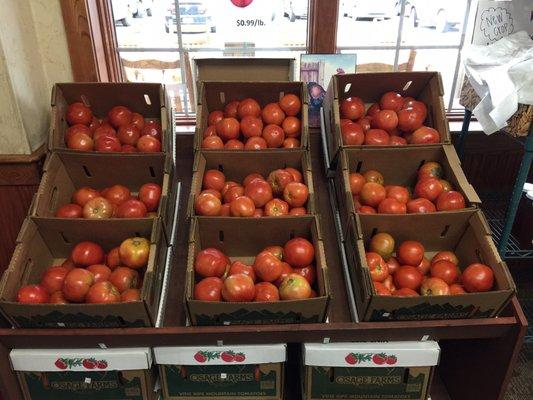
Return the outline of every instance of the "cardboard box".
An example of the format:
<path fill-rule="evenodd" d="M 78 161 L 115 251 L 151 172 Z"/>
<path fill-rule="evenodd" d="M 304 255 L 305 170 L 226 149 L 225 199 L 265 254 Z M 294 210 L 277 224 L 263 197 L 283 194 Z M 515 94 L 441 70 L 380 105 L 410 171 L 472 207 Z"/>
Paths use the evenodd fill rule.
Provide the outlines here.
<path fill-rule="evenodd" d="M 230 400 L 236 399 L 251 400 L 257 399 L 268 400 L 279 400 L 283 399 L 284 365 L 286 358 L 286 344 L 274 344 L 272 345 L 244 345 L 213 347 L 158 347 L 154 348 L 155 361 L 159 366 L 163 398 L 167 400 L 179 399 L 183 400 L 190 399 L 207 400 L 211 399 Z"/>
<path fill-rule="evenodd" d="M 125 220 L 114 226 L 112 231 L 103 224 L 87 226 L 81 222 L 77 225 L 68 224 L 68 231 L 62 220 L 43 222 L 38 225 L 27 217 L 17 239 L 17 244 L 11 260 L 0 281 L 0 310 L 13 325 L 22 328 L 75 328 L 140 327 L 153 326 L 157 314 L 166 256 L 168 248 L 160 224 L 157 220 L 145 221 Z M 73 247 L 78 243 L 85 240 L 93 241 L 101 245 L 106 252 L 128 238 L 136 236 L 149 238 L 151 244 L 148 264 L 144 271 L 143 285 L 141 289 L 141 301 L 122 303 L 94 304 L 25 304 L 16 302 L 17 291 L 21 286 L 39 282 L 44 271 L 50 266 L 61 264 L 69 255 Z"/>
<path fill-rule="evenodd" d="M 16 371 L 25 400 L 37 399 L 46 400 L 126 400 L 150 400 L 154 398 L 152 370 L 152 357 L 150 348 L 121 348 L 119 349 L 51 349 L 42 350 L 28 349 L 15 349 L 10 352 L 11 367 Z"/>
<path fill-rule="evenodd" d="M 169 174 L 165 172 L 165 167 L 171 159 L 163 154 L 147 154 L 134 160 L 118 157 L 103 153 L 86 154 L 60 153 L 51 153 L 47 159 L 43 168 L 44 173 L 30 210 L 30 216 L 39 224 L 60 220 L 66 230 L 70 230 L 69 226 L 74 226 L 79 224 L 82 219 L 62 218 L 55 217 L 55 213 L 60 206 L 71 203 L 72 194 L 78 189 L 85 186 L 93 187 L 98 190 L 117 184 L 125 185 L 133 194 L 137 194 L 141 186 L 146 183 L 158 183 L 162 189 L 161 198 L 157 212 L 158 218 L 162 221 L 166 237 L 169 239 L 173 221 L 173 215 L 176 204 L 175 193 L 171 193 L 172 180 Z M 110 230 L 114 230 L 116 225 L 127 219 L 111 218 L 103 220 L 93 220 L 83 219 L 82 223 L 89 229 L 93 224 L 103 224 Z M 129 219 L 144 222 L 151 225 L 151 218 Z"/>
<path fill-rule="evenodd" d="M 439 72 L 396 72 L 392 73 L 373 73 L 334 75 L 331 79 L 323 105 L 325 114 L 326 135 L 331 165 L 336 165 L 339 149 L 351 147 L 368 149 L 374 147 L 384 148 L 389 146 L 343 146 L 340 128 L 340 114 L 339 105 L 342 100 L 353 96 L 360 97 L 368 108 L 373 103 L 378 102 L 383 94 L 389 91 L 395 91 L 404 96 L 410 96 L 425 103 L 428 111 L 424 124 L 434 128 L 441 134 L 441 143 L 450 144 L 451 140 L 442 97 L 444 92 L 441 78 Z M 417 147 L 423 145 L 406 145 L 410 147 Z"/>
<path fill-rule="evenodd" d="M 309 195 L 306 206 L 309 214 L 314 214 L 316 211 L 315 194 L 313 184 L 311 161 L 309 153 L 303 150 L 283 152 L 270 149 L 262 151 L 260 155 L 256 153 L 244 152 L 237 152 L 229 150 L 223 151 L 202 151 L 197 153 L 193 167 L 193 175 L 188 207 L 188 215 L 191 216 L 195 215 L 194 208 L 194 201 L 196 197 L 202 190 L 202 182 L 206 170 L 213 169 L 217 169 L 224 173 L 226 180 L 231 180 L 241 184 L 245 177 L 252 173 L 260 173 L 267 179 L 269 173 L 275 170 L 290 167 L 297 169 L 302 173 L 303 181 L 308 187 Z M 261 217 L 264 218 L 282 218 L 280 217 Z"/>
<path fill-rule="evenodd" d="M 317 217 L 308 216 L 306 217 L 268 218 L 217 218 L 193 218 L 191 222 L 186 280 L 186 301 L 191 325 L 206 325 L 308 323 L 323 322 L 326 318 L 330 292 L 324 248 Z M 197 253 L 204 248 L 213 247 L 218 248 L 232 260 L 238 260 L 251 264 L 258 253 L 268 245 L 283 245 L 293 237 L 304 237 L 312 242 L 315 248 L 315 265 L 317 269 L 316 298 L 275 302 L 271 303 L 253 302 L 232 303 L 228 302 L 209 302 L 194 300 L 193 295 L 195 281 L 194 262 Z"/>
<path fill-rule="evenodd" d="M 497 316 L 515 294 L 516 288 L 506 264 L 502 260 L 492 240 L 490 229 L 482 212 L 478 210 L 472 213 L 436 213 L 429 215 L 418 214 L 397 216 L 388 216 L 384 215 L 379 218 L 371 218 L 366 214 L 358 214 L 352 217 L 345 243 L 346 252 L 359 313 L 363 321 L 409 320 L 487 318 Z M 365 252 L 373 235 L 380 232 L 386 232 L 392 235 L 397 246 L 406 240 L 418 240 L 424 245 L 426 257 L 431 259 L 436 252 L 444 250 L 454 251 L 459 259 L 459 268 L 462 270 L 472 263 L 483 263 L 492 268 L 495 278 L 495 286 L 492 291 L 481 293 L 468 293 L 461 295 L 408 297 L 380 296 L 375 294 L 365 258 Z"/>
<path fill-rule="evenodd" d="M 393 148 L 344 148 L 340 153 L 340 157 L 335 178 L 335 186 L 344 229 L 345 230 L 351 215 L 356 212 L 349 184 L 349 173 L 354 172 L 363 172 L 374 169 L 380 172 L 384 177 L 386 185 L 397 185 L 406 186 L 413 190 L 416 183 L 418 170 L 424 162 L 433 161 L 440 163 L 444 172 L 444 178 L 450 182 L 455 190 L 461 193 L 465 198 L 467 208 L 459 210 L 447 211 L 437 211 L 438 214 L 461 213 L 472 214 L 480 205 L 481 201 L 474 189 L 469 183 L 461 168 L 461 164 L 453 145 L 439 145 L 435 146 L 413 147 L 405 146 Z M 385 215 L 393 217 L 402 217 L 402 215 L 373 214 L 371 218 L 381 218 Z M 430 216 L 436 213 L 430 213 L 423 216 Z"/>
<path fill-rule="evenodd" d="M 305 84 L 301 82 L 270 82 L 266 79 L 261 81 L 242 81 L 238 82 L 232 81 L 211 81 L 199 82 L 199 87 L 196 126 L 194 145 L 195 150 L 200 150 L 204 131 L 208 126 L 207 122 L 209 113 L 215 110 L 223 110 L 225 105 L 229 102 L 235 100 L 242 100 L 249 97 L 257 100 L 262 108 L 269 103 L 278 102 L 283 95 L 291 93 L 299 96 L 302 106 L 299 116 L 301 120 L 301 135 L 299 138 L 302 149 L 307 149 L 309 144 L 308 107 L 308 96 Z M 243 152 L 250 152 L 256 154 L 261 158 L 262 151 L 252 150 L 247 150 Z M 272 149 L 275 151 L 298 151 L 298 149 Z M 242 77 L 249 78 L 241 72 Z"/>
<path fill-rule="evenodd" d="M 427 399 L 434 367 L 439 363 L 440 348 L 435 341 L 424 341 L 422 342 L 381 342 L 318 344 L 304 344 L 304 400 L 343 399 L 387 400 L 398 399 L 421 400 Z"/>
<path fill-rule="evenodd" d="M 67 149 L 64 140 L 64 135 L 68 125 L 65 116 L 68 105 L 75 102 L 82 102 L 91 108 L 93 115 L 101 119 L 105 117 L 112 107 L 119 105 L 123 105 L 140 114 L 146 119 L 156 120 L 161 123 L 162 131 L 162 151 L 168 154 L 171 153 L 173 145 L 172 129 L 169 125 L 169 113 L 164 86 L 158 83 L 56 83 L 53 88 L 51 101 L 52 113 L 48 145 L 48 151 L 61 150 L 80 154 L 79 151 Z M 135 158 L 139 155 L 134 153 L 120 153 L 122 157 Z"/>

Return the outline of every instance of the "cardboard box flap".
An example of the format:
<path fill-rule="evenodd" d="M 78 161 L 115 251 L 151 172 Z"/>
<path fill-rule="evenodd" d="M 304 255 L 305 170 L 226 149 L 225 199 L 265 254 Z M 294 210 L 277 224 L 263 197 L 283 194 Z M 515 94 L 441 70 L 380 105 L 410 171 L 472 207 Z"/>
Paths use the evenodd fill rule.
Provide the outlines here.
<path fill-rule="evenodd" d="M 83 371 L 137 370 L 150 369 L 152 364 L 152 357 L 150 348 L 118 348 L 116 349 L 48 349 L 44 350 L 24 349 L 15 349 L 10 352 L 10 356 L 12 368 L 17 371 L 37 371 L 41 372 L 48 371 L 54 372 Z"/>
<path fill-rule="evenodd" d="M 348 343 L 318 344 L 304 344 L 304 365 L 309 366 L 340 367 L 363 367 L 378 368 L 383 367 L 387 368 L 394 367 L 413 367 L 434 366 L 438 364 L 439 360 L 440 349 L 436 341 L 424 341 L 420 342 L 410 341 L 405 342 L 370 342 Z"/>
<path fill-rule="evenodd" d="M 223 81 L 241 81 L 245 76 L 247 80 L 268 81 L 293 81 L 294 58 L 194 58 L 194 69 L 196 81 L 222 80 Z"/>
<path fill-rule="evenodd" d="M 210 347 L 200 346 L 168 347 L 156 347 L 153 349 L 156 364 L 173 365 L 223 365 L 246 364 L 256 364 L 277 363 L 286 361 L 286 344 L 273 344 L 271 345 L 246 345 L 224 346 L 214 346 Z"/>

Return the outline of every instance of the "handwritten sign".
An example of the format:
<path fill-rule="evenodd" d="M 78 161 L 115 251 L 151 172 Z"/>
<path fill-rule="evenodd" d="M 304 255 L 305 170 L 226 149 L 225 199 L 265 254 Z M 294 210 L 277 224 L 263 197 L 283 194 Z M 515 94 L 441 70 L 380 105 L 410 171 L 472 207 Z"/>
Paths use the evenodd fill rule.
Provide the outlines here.
<path fill-rule="evenodd" d="M 490 8 L 482 12 L 480 20 L 480 27 L 486 39 L 490 42 L 496 41 L 514 32 L 513 18 L 509 10 L 502 7 L 490 7 Z"/>

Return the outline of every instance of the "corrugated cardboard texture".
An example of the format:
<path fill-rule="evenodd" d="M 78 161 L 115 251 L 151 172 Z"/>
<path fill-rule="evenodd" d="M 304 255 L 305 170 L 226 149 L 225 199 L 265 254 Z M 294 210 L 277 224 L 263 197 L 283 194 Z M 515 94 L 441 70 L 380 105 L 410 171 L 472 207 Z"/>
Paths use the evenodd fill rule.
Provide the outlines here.
<path fill-rule="evenodd" d="M 515 285 L 505 263 L 501 259 L 495 247 L 487 224 L 481 211 L 477 211 L 471 214 L 463 213 L 437 213 L 429 215 L 415 215 L 395 217 L 369 218 L 364 214 L 359 214 L 353 219 L 348 231 L 345 245 L 358 307 L 365 321 L 384 320 L 402 320 L 445 319 L 491 317 L 498 315 L 515 293 Z M 470 293 L 452 296 L 431 296 L 409 297 L 379 296 L 375 295 L 364 255 L 372 236 L 379 232 L 389 232 L 394 238 L 397 246 L 405 240 L 418 240 L 424 245 L 427 257 L 431 258 L 436 252 L 443 250 L 453 250 L 461 261 L 459 266 L 462 270 L 472 263 L 481 262 L 491 267 L 495 276 L 495 286 L 493 291 L 482 293 Z"/>
<path fill-rule="evenodd" d="M 194 58 L 196 81 L 200 82 L 205 81 L 242 81 L 243 77 L 250 81 L 292 81 L 294 76 L 294 58 Z"/>
<path fill-rule="evenodd" d="M 190 196 L 189 201 L 189 216 L 194 215 L 194 202 L 195 196 L 201 192 L 203 177 L 206 170 L 213 169 L 217 169 L 224 173 L 227 181 L 231 180 L 241 184 L 245 177 L 252 173 L 261 173 L 266 180 L 269 173 L 275 170 L 290 167 L 297 169 L 302 173 L 304 182 L 307 186 L 309 191 L 309 198 L 306 206 L 309 214 L 316 213 L 315 193 L 313 186 L 313 181 L 309 154 L 304 150 L 300 150 L 288 152 L 281 152 L 273 150 L 266 150 L 260 154 L 247 152 L 221 151 L 198 152 L 193 166 L 193 176 Z"/>
<path fill-rule="evenodd" d="M 361 147 L 368 148 L 376 146 L 343 146 L 340 128 L 340 114 L 339 105 L 342 100 L 353 96 L 360 97 L 367 104 L 378 102 L 382 95 L 389 91 L 395 91 L 404 96 L 410 96 L 425 103 L 428 110 L 427 118 L 424 124 L 433 127 L 440 132 L 442 143 L 450 143 L 451 140 L 442 97 L 444 93 L 441 78 L 439 72 L 396 72 L 392 73 L 372 73 L 356 74 L 334 75 L 330 82 L 324 103 L 325 121 L 328 145 L 330 152 L 330 163 L 335 164 L 339 149 L 343 147 Z M 412 147 L 421 145 L 408 145 Z"/>
<path fill-rule="evenodd" d="M 310 216 L 297 218 L 291 217 L 280 219 L 211 219 L 193 218 L 191 224 L 187 274 L 186 300 L 192 325 L 255 324 L 321 322 L 325 319 L 330 291 L 324 250 L 317 219 Z M 271 245 L 283 245 L 292 238 L 300 236 L 305 237 L 315 245 L 315 264 L 317 268 L 317 298 L 267 303 L 243 302 L 244 303 L 206 302 L 193 300 L 193 290 L 195 281 L 194 270 L 194 260 L 197 253 L 202 249 L 215 246 L 232 259 L 251 263 L 256 255 L 264 248 Z"/>

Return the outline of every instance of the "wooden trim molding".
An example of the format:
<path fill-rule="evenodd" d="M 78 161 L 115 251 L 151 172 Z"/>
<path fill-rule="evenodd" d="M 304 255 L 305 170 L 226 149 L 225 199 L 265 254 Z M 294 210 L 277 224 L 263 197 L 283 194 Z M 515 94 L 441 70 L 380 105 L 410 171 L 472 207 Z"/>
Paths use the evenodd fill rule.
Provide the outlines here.
<path fill-rule="evenodd" d="M 338 19 L 339 0 L 310 0 L 308 22 L 308 52 L 312 54 L 323 54 L 336 53 L 336 43 Z"/>

